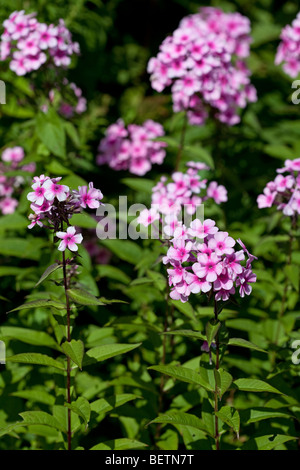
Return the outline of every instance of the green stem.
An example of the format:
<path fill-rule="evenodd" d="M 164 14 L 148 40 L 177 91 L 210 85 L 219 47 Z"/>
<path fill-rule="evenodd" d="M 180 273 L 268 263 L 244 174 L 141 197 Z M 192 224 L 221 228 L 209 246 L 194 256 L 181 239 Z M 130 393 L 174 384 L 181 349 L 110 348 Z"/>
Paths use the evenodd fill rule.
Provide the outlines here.
<path fill-rule="evenodd" d="M 166 282 L 166 305 L 164 323 L 163 333 L 167 332 L 168 328 L 169 305 L 169 291 L 168 278 L 166 277 L 167 281 Z M 159 391 L 158 408 L 158 414 L 160 414 L 162 410 L 163 406 L 163 400 L 165 379 L 163 374 L 161 375 Z M 166 347 L 167 335 L 163 334 L 162 351 L 162 355 L 161 362 L 164 366 L 165 365 L 166 357 Z M 160 435 L 161 428 L 161 424 L 158 424 L 156 429 L 155 438 L 156 442 L 159 439 Z"/>
<path fill-rule="evenodd" d="M 183 126 L 182 128 L 180 142 L 176 158 L 175 166 L 175 170 L 176 172 L 179 168 L 179 166 L 183 149 L 184 147 L 184 143 L 185 137 L 188 121 L 187 111 L 185 111 Z"/>
<path fill-rule="evenodd" d="M 68 293 L 68 280 L 66 270 L 66 262 L 65 253 L 63 250 L 62 254 L 63 260 L 63 267 L 64 287 L 66 300 L 67 318 L 67 341 L 70 342 L 71 340 L 71 319 L 70 321 L 71 314 L 69 298 Z M 71 405 L 71 360 L 67 355 L 67 403 Z M 67 414 L 67 430 L 68 450 L 71 450 L 71 440 L 72 436 L 71 429 L 71 411 L 68 407 Z"/>
<path fill-rule="evenodd" d="M 215 440 L 216 450 L 220 450 L 219 434 L 218 417 L 216 413 L 218 412 L 218 396 L 217 381 L 215 380 L 214 402 L 215 424 Z M 219 370 L 220 362 L 220 350 L 219 337 L 217 332 L 215 339 L 216 347 L 216 353 L 215 370 L 217 371 Z M 214 313 L 216 321 L 218 320 L 218 315 L 217 302 L 214 298 Z"/>
<path fill-rule="evenodd" d="M 281 307 L 277 319 L 278 317 L 278 323 L 274 341 L 275 345 L 278 345 L 280 329 L 280 320 L 282 317 L 285 311 L 285 305 L 287 298 L 288 288 L 290 283 L 287 276 L 286 275 L 284 289 L 282 298 Z M 294 230 L 296 230 L 297 222 L 297 215 L 294 215 L 291 222 L 291 228 L 289 234 L 289 241 L 288 254 L 287 259 L 286 266 L 291 266 L 292 250 L 294 239 Z"/>

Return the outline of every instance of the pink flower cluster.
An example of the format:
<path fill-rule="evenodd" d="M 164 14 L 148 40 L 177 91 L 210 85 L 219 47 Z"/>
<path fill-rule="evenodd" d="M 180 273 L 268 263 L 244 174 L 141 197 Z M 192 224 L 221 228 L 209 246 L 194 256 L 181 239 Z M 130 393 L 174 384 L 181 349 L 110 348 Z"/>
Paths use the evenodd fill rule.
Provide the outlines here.
<path fill-rule="evenodd" d="M 42 175 L 33 178 L 32 191 L 28 193 L 27 198 L 31 203 L 31 208 L 34 212 L 29 215 L 30 225 L 27 227 L 30 229 L 36 225 L 48 228 L 54 231 L 56 237 L 62 240 L 58 248 L 59 250 L 63 251 L 67 248 L 72 251 L 77 251 L 77 244 L 82 242 L 83 236 L 77 233 L 74 227 L 69 226 L 69 221 L 74 213 L 79 213 L 84 208 L 89 208 L 94 209 L 100 207 L 100 201 L 103 197 L 102 192 L 93 187 L 93 183 L 89 183 L 89 186 L 81 186 L 76 190 L 72 190 L 67 186 L 59 183 L 62 177 L 52 178 Z M 63 232 L 61 229 L 64 222 L 68 224 L 67 232 Z"/>
<path fill-rule="evenodd" d="M 138 222 L 146 227 L 151 224 L 160 219 L 160 213 L 164 216 L 162 232 L 163 230 L 163 236 L 169 237 L 174 235 L 176 229 L 181 229 L 182 225 L 182 211 L 189 215 L 194 215 L 201 204 L 209 199 L 213 199 L 216 205 L 227 201 L 227 191 L 225 187 L 212 180 L 207 186 L 207 179 L 203 179 L 198 172 L 202 170 L 209 170 L 208 166 L 200 162 L 188 162 L 188 169 L 185 173 L 177 171 L 172 174 L 171 181 L 164 176 L 162 176 L 159 182 L 152 188 L 152 198 L 150 210 L 144 209 L 139 215 Z"/>
<path fill-rule="evenodd" d="M 176 231 L 166 255 L 163 259 L 164 264 L 170 266 L 167 270 L 169 284 L 171 288 L 170 297 L 175 300 L 188 301 L 190 294 L 206 293 L 213 293 L 216 301 L 226 301 L 236 293 L 236 288 L 241 297 L 251 294 L 252 288 L 251 284 L 256 282 L 256 276 L 252 271 L 252 262 L 256 257 L 250 254 L 241 240 L 237 240 L 242 249 L 237 251 L 233 248 L 237 242 L 225 232 L 219 230 L 212 219 L 207 219 L 202 222 L 198 219 L 194 219 L 188 228 Z M 241 264 L 245 259 L 245 253 L 247 257 L 245 265 Z"/>
<path fill-rule="evenodd" d="M 141 125 L 131 124 L 126 127 L 122 119 L 119 120 L 107 128 L 105 137 L 100 142 L 98 149 L 97 163 L 100 165 L 107 164 L 111 168 L 115 170 L 128 170 L 132 173 L 140 176 L 145 174 L 152 168 L 152 164 L 162 164 L 166 154 L 164 148 L 168 145 L 164 142 L 152 140 L 164 135 L 164 129 L 160 124 L 151 120 L 147 120 Z"/>
<path fill-rule="evenodd" d="M 2 152 L 0 166 L 0 212 L 4 215 L 14 213 L 18 205 L 18 201 L 13 195 L 20 187 L 24 182 L 24 176 L 7 176 L 12 172 L 19 170 L 28 172 L 29 173 L 35 171 L 35 164 L 33 163 L 25 165 L 20 165 L 24 158 L 24 149 L 19 146 L 11 148 L 7 148 Z"/>
<path fill-rule="evenodd" d="M 190 124 L 197 125 L 203 125 L 211 110 L 217 119 L 229 125 L 234 125 L 240 121 L 237 109 L 246 107 L 247 103 L 256 101 L 256 90 L 250 82 L 250 73 L 243 59 L 249 54 L 249 45 L 251 41 L 249 19 L 237 13 L 225 13 L 220 9 L 209 7 L 200 9 L 199 13 L 184 17 L 176 30 L 164 40 L 160 47 L 160 51 L 157 56 L 150 59 L 148 66 L 152 87 L 159 92 L 170 86 L 173 100 L 173 108 L 175 112 L 186 110 Z"/>
<path fill-rule="evenodd" d="M 273 206 L 277 206 L 277 209 L 282 211 L 285 216 L 292 216 L 295 214 L 300 214 L 300 158 L 293 160 L 286 160 L 283 168 L 277 169 L 278 174 L 274 180 L 267 183 L 266 187 L 264 188 L 263 193 L 258 196 L 257 201 L 259 209 L 268 208 Z"/>
<path fill-rule="evenodd" d="M 278 47 L 275 59 L 275 64 L 278 65 L 283 63 L 283 69 L 287 75 L 293 78 L 297 76 L 300 71 L 300 11 L 296 17 L 293 21 L 291 25 L 286 25 L 281 32 L 280 37 L 281 41 Z"/>
<path fill-rule="evenodd" d="M 14 12 L 3 22 L 4 31 L 1 37 L 0 48 L 0 60 L 10 59 L 10 69 L 14 71 L 17 75 L 24 75 L 38 69 L 48 61 L 58 67 L 69 67 L 72 55 L 79 53 L 79 44 L 72 41 L 71 33 L 65 26 L 64 20 L 60 19 L 58 25 L 39 23 L 35 17 L 35 13 L 29 14 L 25 14 L 24 10 Z"/>

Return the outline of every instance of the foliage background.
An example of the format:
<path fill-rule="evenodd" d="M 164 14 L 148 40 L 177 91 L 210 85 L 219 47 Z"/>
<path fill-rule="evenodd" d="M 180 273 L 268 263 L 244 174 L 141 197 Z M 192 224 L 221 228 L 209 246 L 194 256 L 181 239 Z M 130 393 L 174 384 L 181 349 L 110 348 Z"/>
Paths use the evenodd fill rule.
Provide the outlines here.
<path fill-rule="evenodd" d="M 211 122 L 201 128 L 189 127 L 185 141 L 194 147 L 198 159 L 214 162 L 216 180 L 227 187 L 230 200 L 217 209 L 207 208 L 206 215 L 215 217 L 219 226 L 243 241 L 259 259 L 255 266 L 258 280 L 250 297 L 222 311 L 231 336 L 240 336 L 267 350 L 268 354 L 230 347 L 223 364 L 235 378 L 247 376 L 265 380 L 288 396 L 231 391 L 226 400 L 240 410 L 242 423 L 239 440 L 232 431 L 224 439 L 223 448 L 258 448 L 260 436 L 275 435 L 286 436 L 272 445 L 278 449 L 297 449 L 297 441 L 287 437 L 299 435 L 299 365 L 292 365 L 290 341 L 299 338 L 299 275 L 300 255 L 298 239 L 293 244 L 292 269 L 286 269 L 289 223 L 271 210 L 257 210 L 256 198 L 286 158 L 300 157 L 300 109 L 291 103 L 291 79 L 273 63 L 281 29 L 295 17 L 298 11 L 297 2 L 264 0 L 260 1 L 203 2 L 180 0 L 160 0 L 54 1 L 14 1 L 13 8 L 36 12 L 39 20 L 49 23 L 64 18 L 75 39 L 80 43 L 81 53 L 67 76 L 82 88 L 88 103 L 88 110 L 83 116 L 73 119 L 70 127 L 60 119 L 61 133 L 54 154 L 38 126 L 36 112 L 41 90 L 30 91 L 27 78 L 18 78 L 1 64 L 1 79 L 7 83 L 7 104 L 0 107 L 0 148 L 14 144 L 24 146 L 28 161 L 36 161 L 40 173 L 64 176 L 65 184 L 76 185 L 91 181 L 102 190 L 106 202 L 117 203 L 119 195 L 128 195 L 129 204 L 137 201 L 149 204 L 152 185 L 162 173 L 170 174 L 174 168 L 176 149 L 169 147 L 167 157 L 162 167 L 155 166 L 143 179 L 95 165 L 98 144 L 108 125 L 121 117 L 128 123 L 140 123 L 149 118 L 162 122 L 168 136 L 179 139 L 183 116 L 172 114 L 170 95 L 154 93 L 146 69 L 148 59 L 156 54 L 163 39 L 176 28 L 181 18 L 205 5 L 218 6 L 227 11 L 238 11 L 251 19 L 253 40 L 249 62 L 253 84 L 257 87 L 258 101 L 243 110 L 241 123 L 231 128 Z M 108 307 L 79 309 L 74 325 L 73 336 L 84 340 L 86 347 L 109 343 L 142 343 L 141 347 L 127 354 L 89 368 L 77 375 L 76 392 L 91 401 L 117 393 L 132 394 L 135 400 L 93 417 L 89 428 L 76 437 L 78 446 L 88 448 L 116 437 L 127 437 L 147 444 L 151 448 L 170 449 L 183 448 L 196 449 L 211 448 L 212 443 L 199 432 L 194 435 L 189 427 L 164 425 L 157 435 L 156 425 L 145 426 L 159 413 L 160 376 L 146 368 L 161 362 L 165 305 L 165 278 L 163 268 L 154 262 L 161 251 L 159 245 L 148 241 L 96 241 L 102 248 L 107 264 L 96 264 L 82 247 L 83 265 L 81 280 L 96 295 L 125 300 L 128 304 L 114 304 Z M 40 297 L 45 287 L 33 289 L 43 271 L 58 255 L 43 231 L 33 233 L 26 229 L 29 204 L 25 185 L 17 212 L 13 216 L 0 216 L 0 295 L 7 299 L 1 301 L 0 313 L 1 337 L 7 345 L 7 354 L 36 351 L 54 354 L 47 346 L 28 344 L 23 331 L 6 329 L 11 327 L 28 329 L 53 334 L 53 323 L 45 309 L 5 314 L 25 301 Z M 54 379 L 47 368 L 15 364 L 1 366 L 0 387 L 0 427 L 19 420 L 18 414 L 25 410 L 49 410 L 54 404 L 53 397 L 61 394 L 59 375 Z M 166 385 L 164 409 L 191 411 L 209 424 L 212 418 L 207 405 L 207 397 L 186 384 L 169 381 Z M 24 429 L 4 435 L 0 442 L 0 449 L 60 449 L 57 433 L 42 426 Z M 213 312 L 200 298 L 193 298 L 193 305 L 176 305 L 170 328 L 189 328 L 201 331 Z M 205 359 L 198 342 L 177 336 L 167 350 L 166 363 L 179 362 L 192 368 Z M 0 7 L 0 23 L 12 12 L 11 1 L 3 0 Z M 250 409 L 269 408 L 269 413 L 262 420 L 251 417 Z M 77 222 L 86 230 L 95 228 L 93 220 L 89 218 Z M 288 279 L 288 297 L 283 301 L 285 280 Z M 49 283 L 46 289 L 56 295 L 57 287 Z M 184 152 L 181 169 L 190 155 Z M 278 316 L 283 304 L 284 314 L 279 323 Z"/>

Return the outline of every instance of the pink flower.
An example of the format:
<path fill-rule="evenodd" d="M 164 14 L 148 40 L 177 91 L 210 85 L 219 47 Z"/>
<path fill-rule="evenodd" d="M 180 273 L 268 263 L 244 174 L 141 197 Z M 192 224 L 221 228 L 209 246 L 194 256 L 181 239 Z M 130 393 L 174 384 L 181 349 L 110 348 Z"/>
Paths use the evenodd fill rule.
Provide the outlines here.
<path fill-rule="evenodd" d="M 18 202 L 16 199 L 8 197 L 6 197 L 0 201 L 0 208 L 2 212 L 3 215 L 10 214 L 14 213 L 17 206 L 18 206 Z"/>
<path fill-rule="evenodd" d="M 167 253 L 167 257 L 171 260 L 174 261 L 183 262 L 187 261 L 190 255 L 190 253 L 194 245 L 190 242 L 184 243 L 186 242 L 182 239 L 175 239 L 173 245 L 169 249 Z"/>
<path fill-rule="evenodd" d="M 205 278 L 207 282 L 214 282 L 221 273 L 222 271 L 222 266 L 220 258 L 213 252 L 209 257 L 206 253 L 202 253 L 197 256 L 198 263 L 195 264 L 193 269 L 196 275 L 200 278 Z"/>
<path fill-rule="evenodd" d="M 240 286 L 239 291 L 241 297 L 245 297 L 243 296 L 248 295 L 252 292 L 252 286 L 248 284 L 256 282 L 256 276 L 252 271 L 251 269 L 245 269 L 243 273 L 239 275 L 236 281 L 236 286 Z"/>
<path fill-rule="evenodd" d="M 142 210 L 138 218 L 138 223 L 146 227 L 153 223 L 154 221 L 159 220 L 159 214 L 155 208 L 151 208 L 150 210 L 146 209 Z"/>
<path fill-rule="evenodd" d="M 196 219 L 191 222 L 190 227 L 188 230 L 188 232 L 192 237 L 203 238 L 203 239 L 209 235 L 213 235 L 217 233 L 219 229 L 215 226 L 215 222 L 211 219 L 207 219 L 203 221 L 203 223 L 198 219 Z"/>
<path fill-rule="evenodd" d="M 86 208 L 86 205 L 87 206 L 92 209 L 96 209 L 100 206 L 100 202 L 99 202 L 103 197 L 103 195 L 101 191 L 93 187 L 93 183 L 89 183 L 89 189 L 85 186 L 79 187 L 79 191 L 80 203 L 81 207 Z"/>
<path fill-rule="evenodd" d="M 46 190 L 47 189 L 42 186 L 41 186 L 39 182 L 37 182 L 33 184 L 32 187 L 34 190 L 33 192 L 28 193 L 27 198 L 30 201 L 38 205 L 39 206 L 41 206 L 44 202 Z"/>
<path fill-rule="evenodd" d="M 196 274 L 192 273 L 187 273 L 186 277 L 186 281 L 190 288 L 191 293 L 196 294 L 202 292 L 206 293 L 210 291 L 212 287 L 211 283 L 209 282 L 204 278 L 198 278 L 200 277 Z M 196 266 L 196 270 L 197 272 L 197 268 Z M 194 264 L 193 267 L 195 266 Z"/>
<path fill-rule="evenodd" d="M 235 241 L 232 237 L 228 236 L 228 232 L 222 232 L 218 231 L 214 236 L 214 237 L 209 240 L 208 243 L 209 248 L 215 251 L 215 252 L 218 256 L 222 256 L 224 254 L 231 255 L 234 251 L 233 246 L 235 245 Z"/>
<path fill-rule="evenodd" d="M 217 182 L 213 181 L 209 185 L 207 189 L 207 196 L 213 198 L 218 205 L 222 202 L 226 202 L 227 200 L 227 192 L 226 188 L 222 185 L 218 185 Z"/>
<path fill-rule="evenodd" d="M 3 161 L 8 162 L 16 162 L 18 163 L 24 159 L 24 150 L 22 147 L 16 146 L 17 147 L 9 148 L 5 149 L 2 153 L 2 155 L 1 157 Z"/>
<path fill-rule="evenodd" d="M 66 232 L 56 232 L 56 236 L 62 240 L 57 250 L 64 251 L 65 251 L 67 247 L 70 251 L 77 251 L 78 249 L 77 244 L 79 244 L 82 242 L 83 238 L 81 234 L 76 234 L 76 230 L 75 227 L 68 227 Z"/>
<path fill-rule="evenodd" d="M 47 179 L 43 184 L 43 189 L 45 189 L 44 197 L 49 201 L 53 201 L 55 197 L 61 202 L 66 200 L 67 197 L 69 193 L 69 187 L 65 185 L 63 185 L 57 184 L 57 182 L 50 179 Z"/>
<path fill-rule="evenodd" d="M 272 191 L 268 188 L 266 187 L 263 192 L 264 194 L 259 195 L 257 198 L 258 207 L 261 209 L 262 208 L 264 208 L 271 207 L 277 194 L 276 191 Z"/>

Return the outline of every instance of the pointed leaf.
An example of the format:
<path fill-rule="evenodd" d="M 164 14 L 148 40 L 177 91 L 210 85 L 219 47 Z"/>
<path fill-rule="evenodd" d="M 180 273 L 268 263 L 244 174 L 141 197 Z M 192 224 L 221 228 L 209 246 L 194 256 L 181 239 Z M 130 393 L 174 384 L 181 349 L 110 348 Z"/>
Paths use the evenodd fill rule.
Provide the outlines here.
<path fill-rule="evenodd" d="M 208 343 L 209 347 L 210 347 L 220 328 L 221 324 L 220 322 L 214 319 L 213 319 L 206 323 L 206 339 Z"/>
<path fill-rule="evenodd" d="M 174 411 L 170 411 L 156 418 L 149 423 L 150 424 L 158 423 L 163 424 L 168 424 L 188 426 L 192 427 L 207 433 L 206 427 L 202 420 L 196 416 L 188 413 Z"/>
<path fill-rule="evenodd" d="M 121 406 L 129 401 L 139 398 L 137 395 L 131 394 L 119 394 L 106 398 L 101 398 L 91 403 L 91 411 L 94 411 L 95 413 L 102 414 L 106 413 L 120 406 Z"/>
<path fill-rule="evenodd" d="M 36 287 L 40 284 L 46 279 L 54 272 L 59 269 L 62 268 L 62 265 L 57 263 L 54 263 L 46 269 L 35 286 Z"/>
<path fill-rule="evenodd" d="M 11 396 L 13 396 L 25 399 L 30 401 L 43 403 L 51 406 L 54 405 L 55 401 L 55 397 L 46 392 L 36 389 L 32 389 L 34 390 L 24 390 L 18 391 L 11 393 Z"/>
<path fill-rule="evenodd" d="M 173 335 L 177 335 L 186 337 L 190 337 L 196 339 L 206 341 L 206 336 L 201 333 L 197 331 L 189 330 L 173 330 L 171 331 L 165 332 L 162 334 Z"/>
<path fill-rule="evenodd" d="M 81 369 L 82 369 L 82 364 L 84 353 L 84 345 L 82 341 L 80 340 L 71 340 L 71 342 L 65 341 L 61 346 L 62 349 L 69 358 Z"/>
<path fill-rule="evenodd" d="M 191 369 L 182 366 L 170 365 L 164 365 L 160 366 L 153 366 L 148 368 L 148 369 L 157 371 L 169 376 L 175 379 L 185 382 L 197 385 L 202 387 L 209 391 L 214 391 L 210 384 L 203 379 L 199 374 Z"/>
<path fill-rule="evenodd" d="M 277 409 L 267 408 L 263 408 L 255 407 L 257 408 L 253 408 L 241 411 L 242 422 L 245 424 L 248 424 L 260 421 L 265 419 L 278 418 L 291 418 L 291 414 L 290 413 L 281 411 Z"/>
<path fill-rule="evenodd" d="M 268 352 L 258 346 L 242 338 L 230 338 L 228 342 L 228 345 L 234 346 L 243 347 L 255 350 L 266 353 Z"/>
<path fill-rule="evenodd" d="M 22 342 L 33 345 L 38 346 L 44 346 L 49 347 L 56 350 L 60 350 L 59 346 L 51 336 L 46 333 L 42 331 L 38 331 L 25 328 L 6 326 L 2 326 L 4 327 L 0 327 L 0 338 L 4 337 L 9 338 L 15 339 Z"/>
<path fill-rule="evenodd" d="M 239 437 L 240 421 L 240 417 L 238 411 L 232 407 L 230 406 L 223 406 L 216 414 L 222 421 L 232 428 L 237 435 L 238 439 Z"/>
<path fill-rule="evenodd" d="M 226 371 L 221 368 L 217 370 L 214 369 L 216 383 L 217 385 L 217 392 L 220 399 L 221 399 L 224 394 L 228 389 L 233 381 L 233 377 Z"/>
<path fill-rule="evenodd" d="M 29 364 L 33 364 L 52 367 L 62 370 L 65 370 L 64 364 L 46 355 L 38 353 L 22 353 L 13 356 L 7 357 L 6 360 L 7 362 L 22 363 Z"/>
<path fill-rule="evenodd" d="M 242 448 L 244 450 L 271 450 L 284 443 L 293 440 L 298 440 L 299 438 L 300 437 L 295 437 L 284 435 L 277 434 L 273 434 L 267 435 L 254 438 L 249 440 Z"/>
<path fill-rule="evenodd" d="M 107 344 L 90 349 L 85 354 L 83 362 L 83 366 L 84 366 L 98 362 L 100 362 L 118 355 L 126 353 L 140 346 L 141 342 L 136 344 Z"/>
<path fill-rule="evenodd" d="M 20 424 L 25 425 L 44 425 L 52 427 L 60 431 L 64 432 L 64 429 L 59 422 L 55 417 L 45 412 L 41 411 L 28 411 L 20 413 L 20 415 L 24 421 Z"/>
<path fill-rule="evenodd" d="M 147 447 L 147 444 L 145 444 L 139 441 L 137 441 L 133 439 L 123 438 L 119 438 L 121 439 L 117 439 L 101 443 L 91 448 L 90 450 L 114 450 L 118 451 L 127 450 L 139 449 L 140 448 Z"/>
<path fill-rule="evenodd" d="M 233 383 L 238 389 L 239 390 L 243 391 L 256 392 L 269 392 L 278 394 L 282 394 L 282 392 L 281 392 L 272 386 L 262 380 L 249 378 L 241 378 L 243 379 L 238 379 L 233 382 Z"/>
<path fill-rule="evenodd" d="M 79 397 L 78 399 L 70 404 L 65 402 L 65 406 L 70 409 L 80 417 L 82 418 L 86 426 L 87 426 L 90 419 L 91 412 L 91 408 L 90 404 L 86 398 L 84 397 Z"/>
<path fill-rule="evenodd" d="M 85 290 L 80 288 L 72 288 L 67 291 L 69 296 L 74 302 L 79 304 L 82 305 L 106 305 L 98 299 L 96 297 Z"/>
<path fill-rule="evenodd" d="M 19 310 L 27 309 L 31 309 L 43 307 L 53 307 L 57 309 L 64 309 L 66 308 L 65 304 L 62 303 L 55 300 L 47 299 L 38 299 L 40 300 L 31 301 L 24 304 L 6 313 L 10 313 Z"/>

